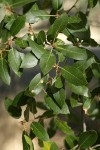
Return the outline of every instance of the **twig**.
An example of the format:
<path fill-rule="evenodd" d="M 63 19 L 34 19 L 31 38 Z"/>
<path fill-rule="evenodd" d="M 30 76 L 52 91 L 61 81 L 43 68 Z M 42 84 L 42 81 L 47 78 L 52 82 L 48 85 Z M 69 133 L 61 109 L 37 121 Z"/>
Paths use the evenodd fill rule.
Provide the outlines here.
<path fill-rule="evenodd" d="M 100 144 L 98 144 L 94 146 L 93 145 L 92 149 L 99 147 L 100 147 Z"/>
<path fill-rule="evenodd" d="M 68 13 L 73 9 L 78 2 L 80 0 L 76 0 L 76 1 L 72 6 L 67 12 Z"/>

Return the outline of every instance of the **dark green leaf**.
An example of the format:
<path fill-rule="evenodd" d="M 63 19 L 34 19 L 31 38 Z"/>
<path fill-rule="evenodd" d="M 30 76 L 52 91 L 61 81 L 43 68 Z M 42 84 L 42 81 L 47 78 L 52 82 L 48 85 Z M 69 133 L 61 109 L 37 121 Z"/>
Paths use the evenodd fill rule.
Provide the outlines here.
<path fill-rule="evenodd" d="M 90 147 L 95 143 L 97 139 L 97 135 L 96 131 L 92 130 L 90 131 L 84 132 L 80 135 L 79 140 L 79 145 L 80 149 L 85 149 Z"/>
<path fill-rule="evenodd" d="M 14 36 L 24 27 L 25 23 L 25 16 L 21 16 L 17 17 L 17 18 L 13 23 L 10 30 L 11 35 Z"/>
<path fill-rule="evenodd" d="M 26 49 L 24 48 L 28 47 L 28 45 L 27 41 L 21 38 L 18 38 L 15 40 L 15 44 L 21 48 Z"/>
<path fill-rule="evenodd" d="M 39 44 L 43 44 L 46 40 L 46 36 L 44 31 L 40 31 L 37 37 L 37 43 Z"/>
<path fill-rule="evenodd" d="M 71 149 L 74 147 L 74 142 L 76 141 L 76 137 L 72 135 L 67 135 L 65 141 L 66 139 L 66 141 L 68 145 Z"/>
<path fill-rule="evenodd" d="M 36 106 L 36 102 L 34 98 L 32 97 L 33 98 L 29 98 L 27 101 L 27 103 L 31 113 L 36 114 L 37 112 Z"/>
<path fill-rule="evenodd" d="M 43 126 L 38 122 L 34 122 L 31 124 L 31 128 L 33 132 L 40 140 L 44 141 L 48 141 L 49 139 L 49 137 Z"/>
<path fill-rule="evenodd" d="M 40 58 L 43 54 L 45 51 L 45 49 L 40 45 L 39 45 L 35 42 L 31 40 L 29 42 L 30 48 L 31 46 L 32 51 L 37 58 L 40 59 Z"/>
<path fill-rule="evenodd" d="M 27 122 L 29 121 L 29 107 L 27 106 L 24 112 L 24 117 Z"/>
<path fill-rule="evenodd" d="M 28 136 L 26 131 L 23 131 L 22 136 L 23 149 L 24 150 L 29 150 L 29 146 L 25 139 L 24 135 L 25 137 L 25 135 Z"/>
<path fill-rule="evenodd" d="M 7 84 L 10 85 L 11 78 L 10 80 L 9 70 L 7 62 L 4 58 L 1 58 L 0 61 L 0 77 L 2 80 L 3 81 Z"/>
<path fill-rule="evenodd" d="M 63 53 L 66 57 L 68 57 L 78 60 L 83 60 L 87 59 L 87 55 L 86 50 L 85 48 L 81 48 L 80 46 L 80 48 L 75 46 L 65 45 L 59 45 L 61 46 L 57 46 L 56 49 Z"/>
<path fill-rule="evenodd" d="M 20 68 L 31 68 L 36 66 L 38 61 L 32 53 L 27 53 L 24 57 L 22 62 Z"/>
<path fill-rule="evenodd" d="M 79 69 L 72 67 L 64 67 L 60 69 L 62 70 L 61 71 L 62 75 L 68 82 L 73 84 L 77 86 L 86 85 L 87 83 L 87 82 L 83 74 Z"/>
<path fill-rule="evenodd" d="M 8 40 L 10 36 L 10 32 L 6 29 L 3 29 L 2 32 L 1 36 L 3 44 L 4 42 L 5 44 Z"/>
<path fill-rule="evenodd" d="M 41 70 L 44 75 L 48 73 L 52 68 L 53 66 L 56 62 L 56 58 L 54 54 L 53 55 L 52 51 L 47 51 L 41 56 L 40 61 L 40 66 Z"/>
<path fill-rule="evenodd" d="M 93 64 L 92 65 L 92 71 L 94 75 L 96 78 L 100 78 L 100 64 L 95 63 Z"/>

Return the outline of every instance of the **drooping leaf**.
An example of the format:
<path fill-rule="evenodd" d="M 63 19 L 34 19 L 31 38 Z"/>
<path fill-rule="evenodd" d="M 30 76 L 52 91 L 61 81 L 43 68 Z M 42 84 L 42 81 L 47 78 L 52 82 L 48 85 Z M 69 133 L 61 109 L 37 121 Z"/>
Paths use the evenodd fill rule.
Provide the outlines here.
<path fill-rule="evenodd" d="M 10 30 L 11 35 L 14 36 L 24 27 L 25 23 L 25 16 L 21 16 L 17 17 L 17 18 L 13 23 Z"/>
<path fill-rule="evenodd" d="M 24 112 L 24 117 L 25 121 L 27 121 L 28 123 L 29 119 L 29 107 L 27 106 Z"/>
<path fill-rule="evenodd" d="M 35 99 L 32 97 L 33 98 L 29 98 L 27 101 L 27 104 L 31 113 L 36 114 L 37 112 L 36 105 L 37 107 Z"/>
<path fill-rule="evenodd" d="M 47 51 L 41 56 L 40 61 L 40 66 L 41 70 L 44 75 L 48 73 L 52 68 L 53 66 L 56 62 L 56 58 L 54 54 L 53 55 L 52 51 Z"/>
<path fill-rule="evenodd" d="M 24 136 L 26 135 L 27 137 L 28 135 L 26 131 L 23 131 L 22 136 L 23 149 L 24 150 L 29 150 L 29 145 L 26 141 Z"/>
<path fill-rule="evenodd" d="M 31 53 L 27 53 L 24 57 L 22 62 L 20 68 L 31 68 L 36 66 L 38 61 L 35 56 Z"/>
<path fill-rule="evenodd" d="M 83 74 L 79 69 L 72 67 L 63 67 L 62 69 L 61 67 L 61 72 L 63 77 L 70 83 L 72 83 L 72 84 L 77 86 L 86 85 L 87 83 L 87 82 Z"/>
<path fill-rule="evenodd" d="M 26 21 L 29 23 L 34 23 L 40 20 L 48 19 L 49 17 L 48 13 L 46 11 L 42 10 L 41 11 L 35 3 L 30 10 L 26 13 Z"/>
<path fill-rule="evenodd" d="M 32 141 L 30 137 L 26 135 L 24 135 L 24 137 L 27 143 L 30 147 L 29 150 L 34 150 L 34 147 Z"/>
<path fill-rule="evenodd" d="M 87 55 L 86 50 L 85 48 L 80 48 L 75 46 L 65 45 L 59 45 L 61 46 L 57 46 L 56 49 L 63 53 L 66 57 L 72 58 L 76 60 L 83 60 L 87 59 Z"/>
<path fill-rule="evenodd" d="M 98 136 L 97 135 L 96 131 L 92 130 L 90 131 L 84 132 L 80 135 L 79 140 L 79 145 L 80 149 L 85 149 L 91 147 L 96 141 Z"/>
<path fill-rule="evenodd" d="M 53 9 L 56 10 L 60 9 L 63 3 L 63 0 L 53 0 L 52 3 Z"/>
<path fill-rule="evenodd" d="M 34 122 L 31 124 L 31 128 L 33 132 L 40 140 L 44 141 L 48 141 L 49 139 L 49 137 L 43 126 L 38 122 Z"/>
<path fill-rule="evenodd" d="M 8 57 L 8 61 L 10 66 L 15 73 L 19 76 L 21 76 L 22 72 L 21 68 L 20 70 L 21 60 L 22 62 L 21 57 L 21 53 L 19 52 L 15 49 L 11 49 L 9 52 Z"/>
<path fill-rule="evenodd" d="M 40 59 L 40 58 L 43 54 L 45 51 L 45 49 L 40 45 L 39 45 L 35 42 L 31 40 L 29 42 L 30 48 L 31 46 L 32 51 L 37 58 Z"/>
<path fill-rule="evenodd" d="M 11 77 L 10 79 L 9 69 L 7 61 L 3 58 L 1 58 L 0 61 L 0 76 L 1 80 L 5 82 L 6 84 L 10 85 Z"/>

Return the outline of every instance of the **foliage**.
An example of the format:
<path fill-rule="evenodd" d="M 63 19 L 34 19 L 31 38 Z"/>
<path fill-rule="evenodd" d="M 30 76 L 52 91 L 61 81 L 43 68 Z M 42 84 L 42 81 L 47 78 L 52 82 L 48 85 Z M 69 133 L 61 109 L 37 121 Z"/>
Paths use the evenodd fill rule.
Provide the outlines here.
<path fill-rule="evenodd" d="M 86 131 L 84 127 L 85 121 L 85 117 L 87 116 L 92 119 L 96 120 L 100 114 L 100 103 L 99 99 L 100 89 L 100 85 L 97 87 L 91 90 L 88 85 L 93 77 L 100 79 L 100 60 L 91 52 L 88 49 L 89 46 L 100 46 L 94 39 L 91 39 L 91 34 L 90 27 L 88 21 L 88 16 L 90 10 L 95 7 L 99 0 L 88 0 L 87 5 L 87 9 L 86 13 L 77 10 L 76 5 L 79 0 L 77 0 L 73 6 L 67 11 L 63 9 L 63 0 L 2 0 L 0 3 L 0 72 L 0 77 L 3 82 L 10 85 L 11 79 L 10 73 L 11 69 L 17 76 L 21 77 L 25 68 L 33 68 L 39 64 L 40 69 L 38 74 L 32 79 L 26 89 L 21 92 L 17 94 L 13 100 L 7 97 L 5 99 L 5 107 L 8 112 L 11 116 L 15 118 L 19 118 L 24 114 L 23 128 L 25 123 L 30 121 L 30 112 L 33 113 L 33 120 L 30 126 L 30 131 L 28 132 L 25 128 L 22 134 L 23 150 L 34 150 L 34 144 L 32 141 L 36 136 L 39 141 L 41 149 L 46 150 L 58 150 L 59 148 L 56 143 L 52 142 L 50 138 L 55 135 L 57 130 L 60 130 L 64 134 L 65 140 L 65 145 L 66 149 L 76 149 L 80 150 L 89 149 L 93 150 L 99 143 L 98 141 L 99 135 L 98 131 L 90 130 Z M 47 31 L 40 30 L 38 33 L 34 33 L 32 25 L 41 20 L 47 20 L 50 24 Z M 82 114 L 81 118 L 77 124 L 78 131 L 76 132 L 73 126 L 69 126 L 69 120 L 75 120 L 74 108 L 81 110 Z M 71 42 L 71 44 L 67 44 L 62 40 L 58 38 L 59 33 L 63 33 L 66 37 L 67 40 Z M 43 91 L 44 101 L 38 102 L 36 96 Z M 24 27 L 25 29 L 28 25 L 28 29 L 26 34 L 20 37 L 19 35 Z M 35 117 L 35 114 L 37 114 L 37 108 L 43 109 L 45 111 L 39 116 Z M 45 126 L 45 119 L 51 119 L 49 126 L 46 131 Z M 19 13 L 15 10 L 20 7 L 21 7 L 23 11 L 22 13 Z M 72 16 L 70 12 L 74 9 L 72 8 L 76 8 L 76 12 Z M 68 87 L 70 90 L 70 96 L 66 95 Z M 23 106 L 27 109 L 23 112 L 22 111 Z M 73 60 L 71 64 L 68 64 L 69 60 Z M 29 51 L 26 49 L 29 48 Z"/>

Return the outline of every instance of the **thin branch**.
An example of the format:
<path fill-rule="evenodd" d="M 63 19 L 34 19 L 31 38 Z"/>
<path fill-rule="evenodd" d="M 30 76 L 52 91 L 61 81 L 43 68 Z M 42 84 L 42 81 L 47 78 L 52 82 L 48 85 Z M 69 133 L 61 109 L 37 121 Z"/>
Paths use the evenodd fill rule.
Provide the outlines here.
<path fill-rule="evenodd" d="M 78 2 L 80 0 L 76 0 L 76 1 L 72 6 L 67 12 L 68 13 L 73 9 Z"/>

